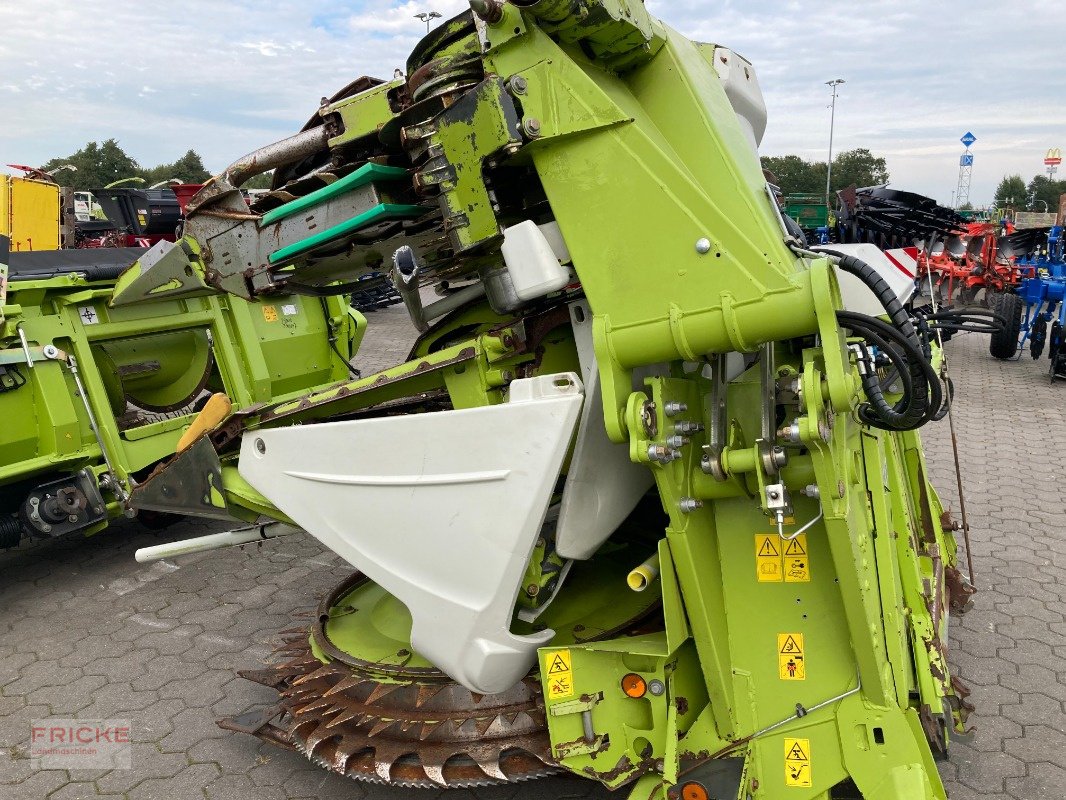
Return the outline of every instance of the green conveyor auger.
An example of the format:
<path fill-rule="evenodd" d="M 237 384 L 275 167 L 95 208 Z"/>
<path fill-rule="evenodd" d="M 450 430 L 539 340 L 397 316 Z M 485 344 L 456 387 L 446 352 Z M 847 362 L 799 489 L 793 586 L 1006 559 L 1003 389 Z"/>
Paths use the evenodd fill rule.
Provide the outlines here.
<path fill-rule="evenodd" d="M 405 364 L 292 399 L 240 409 L 134 492 L 133 504 L 148 508 L 221 472 L 227 504 L 257 495 L 255 510 L 296 524 L 360 570 L 321 602 L 314 622 L 286 633 L 277 662 L 247 676 L 278 690 L 278 707 L 223 724 L 300 750 L 327 769 L 358 779 L 411 787 L 481 786 L 568 771 L 644 799 L 944 798 L 934 761 L 965 723 L 965 690 L 946 665 L 947 615 L 967 601 L 949 520 L 928 480 L 917 427 L 943 413 L 938 351 L 913 326 L 879 270 L 847 253 L 811 253 L 789 234 L 761 173 L 756 150 L 766 118 L 753 66 L 727 48 L 691 41 L 649 16 L 640 0 L 471 0 L 472 9 L 431 32 L 411 53 L 405 76 L 386 82 L 362 78 L 328 100 L 301 133 L 239 159 L 191 201 L 184 243 L 162 247 L 120 281 L 115 305 L 223 292 L 245 298 L 343 292 L 363 275 L 387 269 L 421 335 Z M 238 190 L 244 179 L 275 168 L 274 189 L 248 210 Z"/>

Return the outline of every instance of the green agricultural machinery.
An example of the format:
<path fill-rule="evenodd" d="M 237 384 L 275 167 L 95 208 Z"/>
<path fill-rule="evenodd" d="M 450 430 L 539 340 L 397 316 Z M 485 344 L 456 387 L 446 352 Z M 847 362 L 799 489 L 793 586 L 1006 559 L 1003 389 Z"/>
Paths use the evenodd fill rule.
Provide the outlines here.
<path fill-rule="evenodd" d="M 283 638 L 275 661 L 244 675 L 277 691 L 273 708 L 221 724 L 300 751 L 322 767 L 355 779 L 406 787 L 476 787 L 569 772 L 642 800 L 861 798 L 880 800 L 946 797 L 934 763 L 965 725 L 967 692 L 947 666 L 947 618 L 965 607 L 972 588 L 958 569 L 954 525 L 929 482 L 918 428 L 946 412 L 940 350 L 903 310 L 914 283 L 855 251 L 812 252 L 790 235 L 760 169 L 757 149 L 766 110 L 752 65 L 725 47 L 691 41 L 651 17 L 639 0 L 471 0 L 471 9 L 426 35 L 394 80 L 359 79 L 325 101 L 302 132 L 242 157 L 191 198 L 182 241 L 157 244 L 120 280 L 107 309 L 181 321 L 185 303 L 202 315 L 238 313 L 262 332 L 265 307 L 345 293 L 371 272 L 387 272 L 420 334 L 405 364 L 303 393 L 292 383 L 243 400 L 216 420 L 197 417 L 189 445 L 129 491 L 131 508 L 269 520 L 252 538 L 304 530 L 359 570 Z M 273 168 L 275 185 L 249 208 L 239 192 L 244 180 Z M 241 540 L 219 535 L 139 553 L 145 559 Z M 306 339 L 324 370 L 327 327 Z M 305 352 L 288 367 L 308 383 Z M 250 367 L 247 358 L 222 370 L 232 380 Z M 69 367 L 47 361 L 57 380 L 70 381 Z"/>
<path fill-rule="evenodd" d="M 348 377 L 347 358 L 365 328 L 360 315 L 348 311 L 342 298 L 273 297 L 250 303 L 222 297 L 183 298 L 118 308 L 110 303 L 118 275 L 145 251 L 134 248 L 9 253 L 6 239 L 0 237 L 0 417 L 6 421 L 0 432 L 0 547 L 15 546 L 24 536 L 55 537 L 74 532 L 97 533 L 115 516 L 137 513 L 127 503 L 132 490 L 162 459 L 173 455 L 182 435 L 212 393 L 224 394 L 236 410 L 284 398 Z M 152 527 L 162 525 L 172 518 L 146 512 L 141 518 Z"/>

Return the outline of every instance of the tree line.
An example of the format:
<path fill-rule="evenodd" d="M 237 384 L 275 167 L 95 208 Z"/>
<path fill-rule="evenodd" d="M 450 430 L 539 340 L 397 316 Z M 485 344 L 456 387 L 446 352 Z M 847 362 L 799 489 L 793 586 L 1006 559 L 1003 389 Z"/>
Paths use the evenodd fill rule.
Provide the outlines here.
<path fill-rule="evenodd" d="M 57 181 L 64 186 L 72 186 L 76 191 L 103 187 L 121 179 L 137 177 L 144 180 L 144 187 L 174 179 L 183 183 L 203 183 L 211 176 L 198 153 L 191 149 L 175 161 L 151 167 L 143 167 L 122 148 L 116 139 L 112 138 L 100 143 L 91 140 L 85 146 L 68 156 L 53 158 L 40 167 L 48 173 L 67 163 L 76 167 L 76 171 L 64 170 L 55 176 Z M 245 188 L 269 188 L 270 178 L 266 175 L 261 175 L 244 184 Z"/>
<path fill-rule="evenodd" d="M 1059 197 L 1066 193 L 1066 180 L 1054 180 L 1045 175 L 1035 175 L 1027 184 L 1020 174 L 1005 175 L 997 187 L 994 198 L 994 204 L 999 208 L 1027 209 L 1034 211 L 1049 211 L 1056 214 L 1059 205 Z"/>
<path fill-rule="evenodd" d="M 825 196 L 828 161 L 808 161 L 797 155 L 765 156 L 761 158 L 763 169 L 772 173 L 776 184 L 784 194 L 807 194 Z M 885 184 L 890 180 L 885 159 L 874 155 L 865 147 L 842 152 L 833 158 L 831 191 L 835 193 L 851 186 L 864 187 Z"/>

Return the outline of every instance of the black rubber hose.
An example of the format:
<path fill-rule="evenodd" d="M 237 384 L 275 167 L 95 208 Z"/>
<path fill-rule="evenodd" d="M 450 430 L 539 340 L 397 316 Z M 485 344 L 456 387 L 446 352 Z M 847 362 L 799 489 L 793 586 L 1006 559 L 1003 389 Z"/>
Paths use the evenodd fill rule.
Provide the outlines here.
<path fill-rule="evenodd" d="M 909 392 L 905 383 L 903 397 L 892 407 L 884 398 L 877 375 L 864 375 L 862 382 L 869 404 L 860 408 L 860 418 L 869 425 L 890 430 L 912 430 L 929 421 L 941 407 L 942 395 L 938 379 L 913 335 L 909 337 L 896 327 L 876 318 L 853 312 L 839 311 L 836 316 L 841 325 L 882 348 L 902 374 L 906 372 L 910 380 Z"/>

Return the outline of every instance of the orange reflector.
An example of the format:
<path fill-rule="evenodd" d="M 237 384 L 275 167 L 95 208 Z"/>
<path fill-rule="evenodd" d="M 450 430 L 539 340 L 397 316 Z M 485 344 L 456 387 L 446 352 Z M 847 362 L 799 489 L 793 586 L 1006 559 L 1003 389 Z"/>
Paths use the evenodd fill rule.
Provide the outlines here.
<path fill-rule="evenodd" d="M 708 792 L 702 784 L 695 782 L 688 782 L 681 787 L 681 796 L 682 800 L 708 800 Z"/>
<path fill-rule="evenodd" d="M 626 695 L 632 698 L 641 698 L 647 693 L 647 683 L 642 677 L 633 673 L 631 673 L 624 676 L 621 682 L 622 689 Z"/>

